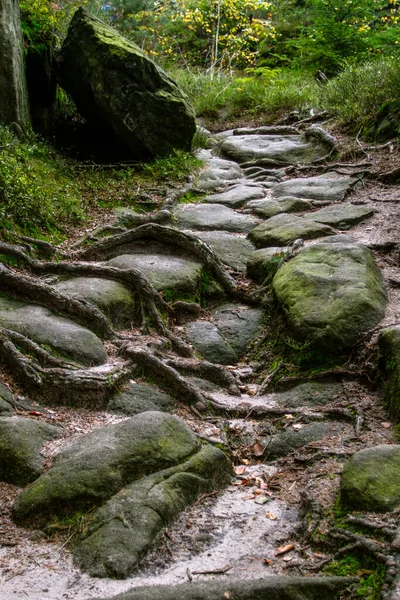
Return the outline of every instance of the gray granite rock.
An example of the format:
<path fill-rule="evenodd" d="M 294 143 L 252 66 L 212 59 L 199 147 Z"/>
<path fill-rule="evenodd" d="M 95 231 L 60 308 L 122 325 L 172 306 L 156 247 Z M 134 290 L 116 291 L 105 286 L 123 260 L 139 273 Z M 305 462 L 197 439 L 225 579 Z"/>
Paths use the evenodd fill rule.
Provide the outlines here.
<path fill-rule="evenodd" d="M 287 247 L 270 247 L 260 249 L 253 252 L 248 259 L 246 268 L 247 276 L 253 279 L 259 283 L 263 283 L 267 277 L 273 276 L 285 257 L 289 248 Z"/>
<path fill-rule="evenodd" d="M 133 321 L 134 303 L 131 293 L 121 284 L 115 281 L 93 277 L 87 278 L 75 278 L 60 282 L 54 285 L 56 289 L 66 295 L 80 300 L 84 300 L 97 306 L 103 312 L 104 312 L 116 327 L 125 325 Z"/>
<path fill-rule="evenodd" d="M 362 333 L 375 327 L 384 316 L 387 302 L 387 297 L 380 272 L 371 253 L 366 247 L 355 244 L 330 244 L 318 243 L 306 247 L 296 256 L 282 265 L 273 279 L 273 288 L 278 302 L 284 311 L 293 335 L 304 342 L 310 343 L 321 352 L 338 353 L 349 350 L 359 339 Z"/>
<path fill-rule="evenodd" d="M 213 152 L 220 156 L 237 161 L 239 164 L 251 161 L 270 159 L 280 164 L 307 163 L 322 157 L 326 155 L 326 149 L 322 146 L 312 143 L 306 142 L 302 136 L 298 135 L 235 135 L 227 138 L 221 141 L 214 147 Z"/>
<path fill-rule="evenodd" d="M 174 407 L 174 401 L 172 397 L 165 393 L 160 391 L 153 386 L 146 384 L 129 383 L 127 387 L 112 397 L 107 406 L 107 411 L 114 413 L 120 413 L 131 416 L 148 411 L 158 411 L 168 412 Z"/>
<path fill-rule="evenodd" d="M 272 460 L 287 455 L 311 442 L 320 440 L 326 437 L 339 436 L 343 430 L 343 424 L 332 422 L 314 422 L 309 424 L 305 424 L 301 429 L 295 430 L 290 427 L 282 433 L 275 434 L 271 440 L 264 440 L 269 444 L 266 453 L 267 459 Z"/>
<path fill-rule="evenodd" d="M 365 220 L 373 215 L 374 211 L 373 207 L 362 205 L 355 205 L 348 203 L 339 204 L 323 208 L 308 215 L 309 219 L 340 229 L 347 229 L 356 224 Z"/>
<path fill-rule="evenodd" d="M 7 387 L 0 382 L 0 414 L 3 415 L 12 412 L 15 400 L 13 394 L 9 391 Z"/>
<path fill-rule="evenodd" d="M 204 198 L 204 202 L 222 204 L 234 208 L 238 208 L 242 206 L 248 201 L 261 198 L 265 196 L 265 191 L 263 187 L 261 187 L 243 184 L 239 184 L 231 187 L 224 192 L 207 196 Z"/>
<path fill-rule="evenodd" d="M 177 227 L 182 229 L 197 230 L 223 230 L 230 232 L 247 233 L 256 226 L 259 222 L 256 218 L 248 215 L 241 214 L 230 208 L 219 204 L 189 204 L 178 206 L 175 210 L 174 214 Z"/>
<path fill-rule="evenodd" d="M 330 383 L 309 382 L 299 385 L 289 390 L 269 395 L 279 406 L 290 408 L 307 407 L 317 407 L 324 406 L 340 398 L 343 393 L 343 386 L 339 383 Z"/>
<path fill-rule="evenodd" d="M 232 347 L 221 335 L 218 329 L 214 323 L 207 321 L 202 321 L 198 320 L 188 324 L 186 328 L 186 334 L 189 341 L 194 347 L 199 354 L 206 360 L 213 363 L 222 364 L 234 364 L 238 359 L 238 355 Z"/>
<path fill-rule="evenodd" d="M 275 186 L 273 193 L 274 197 L 290 196 L 294 196 L 307 199 L 322 200 L 332 202 L 339 201 L 343 199 L 346 192 L 354 181 L 354 179 L 333 173 L 328 173 L 320 176 L 291 179 L 283 182 Z"/>
<path fill-rule="evenodd" d="M 197 236 L 211 247 L 222 262 L 228 266 L 239 272 L 246 272 L 246 264 L 248 259 L 254 251 L 254 246 L 247 238 L 222 231 L 207 231 L 195 233 Z"/>
<path fill-rule="evenodd" d="M 197 288 L 200 280 L 202 269 L 202 265 L 194 260 L 172 255 L 150 254 L 124 254 L 111 259 L 105 264 L 121 268 L 132 269 L 136 269 L 142 272 L 149 280 L 152 285 L 159 291 L 169 289 L 185 292 L 194 292 Z"/>
<path fill-rule="evenodd" d="M 335 230 L 328 226 L 308 219 L 304 217 L 283 213 L 272 217 L 252 230 L 249 235 L 249 239 L 258 247 L 279 246 L 285 246 L 290 244 L 297 239 L 300 238 L 308 240 L 336 234 Z"/>
<path fill-rule="evenodd" d="M 243 354 L 250 341 L 256 337 L 262 330 L 264 322 L 264 314 L 262 310 L 258 308 L 250 308 L 246 306 L 234 304 L 224 304 L 213 310 L 211 314 L 213 321 L 219 332 L 240 357 Z"/>
<path fill-rule="evenodd" d="M 25 485 L 39 477 L 44 465 L 44 458 L 40 453 L 45 442 L 61 436 L 63 432 L 61 428 L 53 426 L 45 422 L 19 417 L 0 417 L 0 480 L 18 485 Z"/>
<path fill-rule="evenodd" d="M 183 421 L 170 415 L 157 411 L 148 411 L 114 424 L 99 428 L 74 440 L 56 456 L 53 466 L 18 496 L 14 504 L 13 511 L 14 518 L 19 521 L 29 521 L 33 519 L 42 522 L 47 522 L 51 515 L 60 516 L 76 512 L 77 507 L 86 508 L 101 504 L 127 485 L 144 476 L 175 465 L 184 461 L 200 449 L 200 443 L 194 434 Z"/>
<path fill-rule="evenodd" d="M 250 209 L 256 215 L 267 219 L 281 213 L 287 213 L 309 211 L 311 207 L 310 203 L 306 200 L 293 197 L 277 198 L 279 199 L 270 198 L 262 200 L 254 200 L 247 202 L 246 209 Z"/>
<path fill-rule="evenodd" d="M 351 510 L 381 512 L 388 512 L 400 507 L 400 445 L 381 445 L 365 449 L 354 454 L 344 466 L 341 476 L 340 498 L 344 507 Z"/>
<path fill-rule="evenodd" d="M 47 346 L 63 356 L 69 358 L 86 366 L 100 365 L 107 362 L 107 355 L 99 338 L 92 332 L 68 319 L 54 315 L 51 311 L 46 308 L 18 301 L 0 297 L 0 327 L 8 328 L 26 336 L 39 344 Z"/>

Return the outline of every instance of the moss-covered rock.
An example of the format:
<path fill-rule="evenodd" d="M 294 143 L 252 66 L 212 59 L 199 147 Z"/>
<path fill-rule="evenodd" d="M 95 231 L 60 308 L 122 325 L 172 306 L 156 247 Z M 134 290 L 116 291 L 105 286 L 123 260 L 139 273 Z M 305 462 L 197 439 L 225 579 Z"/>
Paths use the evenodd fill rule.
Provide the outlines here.
<path fill-rule="evenodd" d="M 310 220 L 305 217 L 283 213 L 274 216 L 256 227 L 249 233 L 249 238 L 258 248 L 274 246 L 285 246 L 292 243 L 295 239 L 302 238 L 308 240 L 314 239 L 335 234 L 335 230 L 329 226 Z"/>
<path fill-rule="evenodd" d="M 400 506 L 400 445 L 382 445 L 366 449 L 353 455 L 345 465 L 341 475 L 341 485 L 340 490 L 341 502 L 344 508 L 355 510 L 363 510 L 377 512 L 384 512 L 391 511 Z"/>
<path fill-rule="evenodd" d="M 400 326 L 394 326 L 382 330 L 379 336 L 380 364 L 384 380 L 383 391 L 385 404 L 392 419 L 399 423 L 400 421 Z"/>
<path fill-rule="evenodd" d="M 52 313 L 49 309 L 0 296 L 0 327 L 8 328 L 22 334 L 36 342 L 65 357 L 87 366 L 101 365 L 107 362 L 107 355 L 101 341 L 94 333 L 66 318 L 60 317 Z"/>
<path fill-rule="evenodd" d="M 127 577 L 137 564 L 140 558 L 152 543 L 158 532 L 172 521 L 185 507 L 196 499 L 200 494 L 216 489 L 229 482 L 232 472 L 230 462 L 222 451 L 211 446 L 205 446 L 198 453 L 182 464 L 152 475 L 132 484 L 115 496 L 95 513 L 91 520 L 83 542 L 79 543 L 74 552 L 78 565 L 93 576 L 108 577 Z"/>
<path fill-rule="evenodd" d="M 172 409 L 174 402 L 171 396 L 158 390 L 153 386 L 145 384 L 130 383 L 127 388 L 114 395 L 109 402 L 106 410 L 113 413 L 120 413 L 131 416 L 144 412 L 157 410 L 167 412 Z"/>
<path fill-rule="evenodd" d="M 6 386 L 0 383 L 0 414 L 11 413 L 13 407 L 14 401 L 14 397 L 12 393 L 8 389 Z"/>
<path fill-rule="evenodd" d="M 190 429 L 179 419 L 161 412 L 149 411 L 115 424 L 95 430 L 71 443 L 64 451 L 57 456 L 54 466 L 45 473 L 18 496 L 14 505 L 14 518 L 19 521 L 35 520 L 44 523 L 50 514 L 61 515 L 68 514 L 79 509 L 102 503 L 134 480 L 162 469 L 168 468 L 185 460 L 199 449 L 199 442 Z"/>
<path fill-rule="evenodd" d="M 61 73 L 63 87 L 70 93 L 82 115 L 88 120 L 104 130 L 113 134 L 130 152 L 132 156 L 143 159 L 169 154 L 174 148 L 190 151 L 192 139 L 196 129 L 194 112 L 189 106 L 186 97 L 164 71 L 154 64 L 136 44 L 123 38 L 117 31 L 106 25 L 83 9 L 79 9 L 74 15 L 62 50 Z"/>
<path fill-rule="evenodd" d="M 129 324 L 133 321 L 134 307 L 134 302 L 131 293 L 121 283 L 110 280 L 92 277 L 79 277 L 57 283 L 54 287 L 65 295 L 92 303 L 105 313 L 116 327 Z"/>
<path fill-rule="evenodd" d="M 376 326 L 384 316 L 387 302 L 387 297 L 380 272 L 370 252 L 366 247 L 355 244 L 329 244 L 319 243 L 305 248 L 295 257 L 284 264 L 278 271 L 273 280 L 273 288 L 279 303 L 286 315 L 293 333 L 300 341 L 308 341 L 322 351 L 334 354 L 346 351 L 358 341 L 361 333 L 369 330 Z"/>
<path fill-rule="evenodd" d="M 45 422 L 40 422 L 32 419 L 17 417 L 0 417 L 0 481 L 3 481 L 20 485 L 24 485 L 34 480 L 40 476 L 44 461 L 40 453 L 45 442 L 60 436 L 63 431 L 58 427 L 52 426 Z"/>

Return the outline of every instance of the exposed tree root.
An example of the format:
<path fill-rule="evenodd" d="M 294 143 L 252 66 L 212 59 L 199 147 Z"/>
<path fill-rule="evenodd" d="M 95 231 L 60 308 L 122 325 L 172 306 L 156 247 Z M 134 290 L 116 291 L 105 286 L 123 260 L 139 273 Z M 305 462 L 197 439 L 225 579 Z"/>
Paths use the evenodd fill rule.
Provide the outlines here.
<path fill-rule="evenodd" d="M 0 262 L 0 285 L 2 290 L 19 299 L 26 300 L 40 305 L 72 317 L 79 322 L 89 326 L 101 335 L 109 339 L 116 336 L 108 320 L 102 312 L 95 306 L 87 302 L 69 297 L 59 292 L 51 286 L 45 283 L 21 274 L 15 274 Z"/>
<path fill-rule="evenodd" d="M 32 358 L 28 358 L 19 351 L 6 330 L 0 329 L 0 360 L 18 380 L 34 394 L 46 401 L 68 403 L 81 406 L 86 405 L 99 408 L 104 406 L 107 399 L 130 375 L 132 371 L 132 364 L 128 361 L 116 363 L 112 365 L 105 365 L 101 367 L 76 369 L 56 367 L 45 368 Z M 38 357 L 42 357 L 40 351 L 36 353 Z"/>
<path fill-rule="evenodd" d="M 176 359 L 165 359 L 165 364 L 186 375 L 197 376 L 222 386 L 227 390 L 230 395 L 240 397 L 241 395 L 236 378 L 228 371 L 224 367 L 205 361 L 199 361 L 195 359 L 190 360 Z"/>
<path fill-rule="evenodd" d="M 206 408 L 207 394 L 202 391 L 179 374 L 177 370 L 167 364 L 150 352 L 138 347 L 128 344 L 121 347 L 120 354 L 126 357 L 138 365 L 144 372 L 149 374 L 162 385 L 163 389 L 167 390 L 175 397 L 187 404 L 196 404 L 201 407 Z"/>
<path fill-rule="evenodd" d="M 144 240 L 151 240 L 177 247 L 194 256 L 204 263 L 206 267 L 226 292 L 233 294 L 237 291 L 237 285 L 235 281 L 229 274 L 224 266 L 210 246 L 194 235 L 180 231 L 174 228 L 151 223 L 152 224 L 143 225 L 118 235 L 106 238 L 86 249 L 79 252 L 79 257 L 85 260 L 98 260 L 107 255 L 109 251 L 123 245 Z"/>

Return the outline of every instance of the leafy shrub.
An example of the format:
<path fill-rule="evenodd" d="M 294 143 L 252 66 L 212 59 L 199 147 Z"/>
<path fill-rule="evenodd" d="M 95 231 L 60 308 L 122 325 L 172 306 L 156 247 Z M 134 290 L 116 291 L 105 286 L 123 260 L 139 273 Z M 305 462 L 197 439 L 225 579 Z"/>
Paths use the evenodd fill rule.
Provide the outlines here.
<path fill-rule="evenodd" d="M 36 234 L 41 230 L 54 233 L 60 232 L 69 223 L 78 221 L 82 214 L 79 198 L 79 190 L 74 178 L 71 166 L 46 145 L 32 137 L 27 143 L 18 141 L 6 127 L 0 127 L 0 232 L 15 227 L 20 230 L 32 234 Z"/>
<path fill-rule="evenodd" d="M 362 128 L 371 129 L 371 125 L 375 124 L 379 125 L 380 118 L 385 116 L 385 110 L 393 120 L 393 133 L 400 125 L 399 113 L 400 91 L 400 64 L 398 60 L 389 58 L 383 58 L 368 62 L 358 66 L 350 66 L 334 79 L 327 82 L 320 90 L 321 103 L 329 110 L 344 124 L 351 124 L 354 130 Z"/>

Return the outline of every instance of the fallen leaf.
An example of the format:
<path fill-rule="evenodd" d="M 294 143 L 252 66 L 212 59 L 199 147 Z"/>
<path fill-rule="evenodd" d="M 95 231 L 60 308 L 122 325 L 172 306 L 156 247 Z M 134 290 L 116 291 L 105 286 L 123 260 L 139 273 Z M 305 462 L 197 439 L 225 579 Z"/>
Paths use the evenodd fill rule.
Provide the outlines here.
<path fill-rule="evenodd" d="M 254 489 L 254 494 L 257 495 L 263 495 L 263 491 L 260 489 L 256 489 L 255 491 Z"/>
<path fill-rule="evenodd" d="M 303 425 L 301 424 L 293 424 L 293 426 L 292 426 L 295 431 L 297 431 L 303 428 Z"/>
<path fill-rule="evenodd" d="M 265 448 L 261 445 L 258 439 L 257 438 L 256 443 L 253 447 L 253 454 L 258 457 L 263 455 L 264 453 Z"/>
<path fill-rule="evenodd" d="M 227 600 L 230 600 L 232 597 L 230 591 L 227 590 L 224 594 L 224 598 Z"/>
<path fill-rule="evenodd" d="M 269 512 L 267 512 L 265 516 L 267 516 L 265 517 L 271 520 L 277 520 L 277 516 L 273 513 Z"/>
<path fill-rule="evenodd" d="M 250 494 L 248 495 L 243 497 L 244 500 L 254 499 L 255 497 L 255 495 L 254 494 Z"/>
<path fill-rule="evenodd" d="M 392 423 L 387 422 L 383 422 L 382 424 L 381 422 L 381 426 L 385 428 L 390 428 L 391 424 Z"/>
<path fill-rule="evenodd" d="M 29 415 L 38 416 L 42 416 L 43 414 L 43 413 L 33 410 L 29 411 L 28 412 Z"/>
<path fill-rule="evenodd" d="M 269 565 L 273 564 L 273 561 L 271 559 L 267 559 L 265 558 L 264 557 L 263 562 L 265 565 Z"/>
<path fill-rule="evenodd" d="M 249 465 L 251 462 L 251 460 L 249 459 L 241 459 L 242 464 L 247 465 Z"/>
<path fill-rule="evenodd" d="M 294 415 L 292 414 L 286 414 L 284 415 L 285 419 L 289 420 L 294 419 Z"/>
<path fill-rule="evenodd" d="M 234 470 L 237 475 L 241 475 L 245 473 L 246 469 L 246 466 L 242 465 L 234 467 Z"/>
<path fill-rule="evenodd" d="M 288 555 L 287 555 L 283 557 L 283 559 L 285 562 L 289 562 L 291 561 L 293 557 Z"/>
<path fill-rule="evenodd" d="M 293 543 L 289 543 L 285 545 L 278 547 L 275 552 L 275 556 L 279 556 L 287 553 L 288 552 L 289 552 L 295 548 L 295 544 Z"/>

